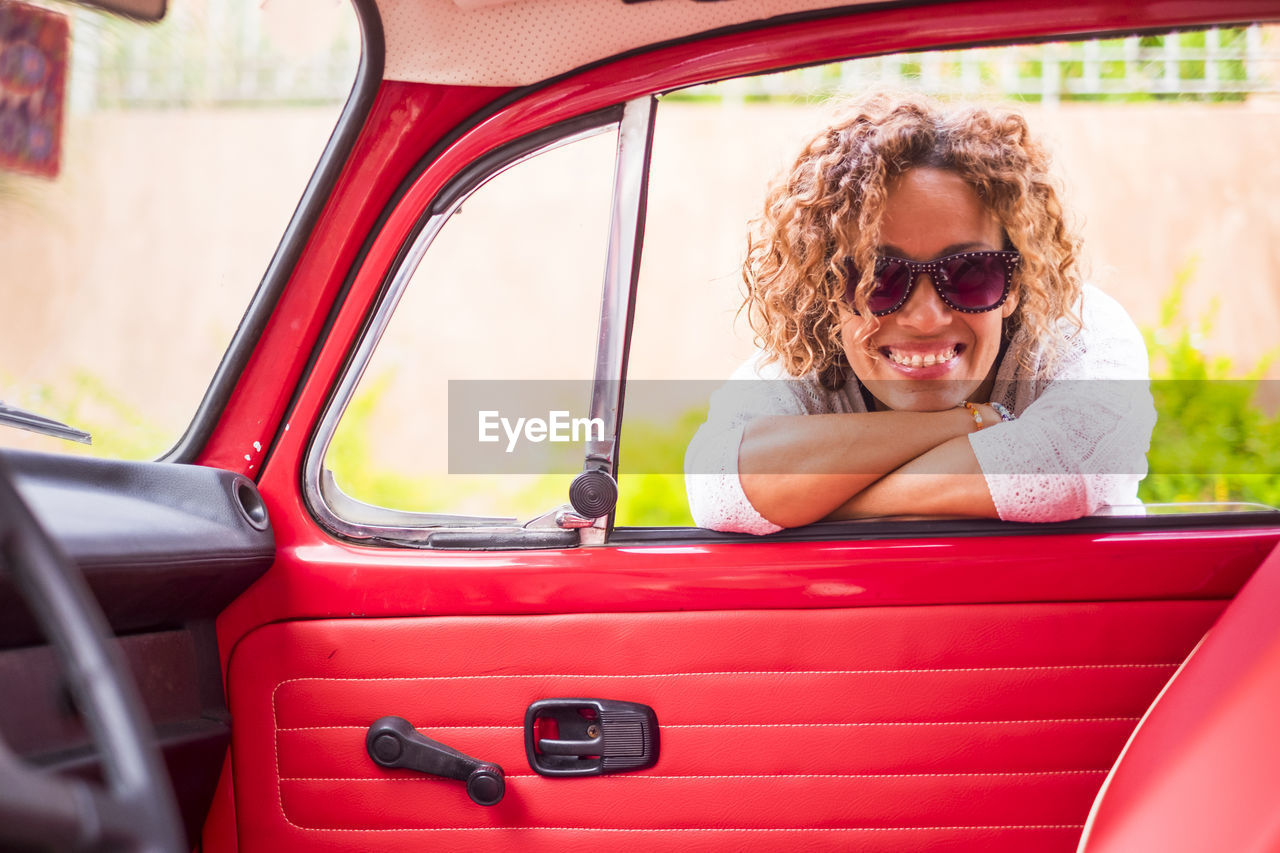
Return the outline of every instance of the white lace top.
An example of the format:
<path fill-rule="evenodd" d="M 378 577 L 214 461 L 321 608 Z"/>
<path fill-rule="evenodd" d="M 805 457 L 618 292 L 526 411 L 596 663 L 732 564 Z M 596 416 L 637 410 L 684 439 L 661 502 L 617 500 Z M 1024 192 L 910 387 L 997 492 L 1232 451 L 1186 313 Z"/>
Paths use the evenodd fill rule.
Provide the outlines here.
<path fill-rule="evenodd" d="M 1137 504 L 1137 485 L 1147 471 L 1145 458 L 1156 416 L 1148 381 L 1148 361 L 1141 335 L 1122 307 L 1102 291 L 1086 285 L 1079 310 L 1084 328 L 1069 336 L 1055 364 L 1043 366 L 1038 343 L 1022 332 L 1013 337 L 998 369 L 992 397 L 1009 408 L 1018 419 L 987 427 L 968 436 L 1001 519 L 1016 521 L 1054 521 L 1082 517 L 1106 505 Z M 738 451 L 747 422 L 764 415 L 867 412 L 856 378 L 835 392 L 822 388 L 815 374 L 789 379 L 777 363 L 761 366 L 758 353 L 712 396 L 708 417 L 689 445 L 685 458 L 686 488 L 695 524 L 716 530 L 765 534 L 782 529 L 761 516 L 746 498 L 738 478 Z"/>

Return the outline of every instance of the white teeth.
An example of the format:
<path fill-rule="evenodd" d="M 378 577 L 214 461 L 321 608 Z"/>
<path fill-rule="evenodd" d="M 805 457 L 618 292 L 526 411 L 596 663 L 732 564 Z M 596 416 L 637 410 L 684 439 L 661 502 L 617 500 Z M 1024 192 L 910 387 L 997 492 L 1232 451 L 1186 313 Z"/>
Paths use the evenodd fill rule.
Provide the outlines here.
<path fill-rule="evenodd" d="M 908 354 L 889 349 L 888 355 L 891 361 L 900 365 L 911 367 L 928 367 L 946 363 L 956 358 L 956 350 L 952 347 L 940 352 L 923 354 L 917 352 Z"/>

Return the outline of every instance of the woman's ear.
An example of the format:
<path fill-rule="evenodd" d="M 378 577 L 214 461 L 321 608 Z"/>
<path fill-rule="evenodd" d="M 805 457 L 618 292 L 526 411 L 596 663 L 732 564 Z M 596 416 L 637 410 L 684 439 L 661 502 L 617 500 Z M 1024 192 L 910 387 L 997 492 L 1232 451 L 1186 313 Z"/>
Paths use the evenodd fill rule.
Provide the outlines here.
<path fill-rule="evenodd" d="M 1010 294 L 1001 307 L 1002 315 L 1002 319 L 1008 319 L 1017 308 L 1020 301 L 1018 292 L 1016 288 L 1011 290 Z"/>
<path fill-rule="evenodd" d="M 1013 276 L 1014 280 L 1011 284 L 1009 296 L 1002 306 L 1002 319 L 1008 319 L 1017 308 L 1020 302 L 1020 280 L 1021 276 L 1015 273 Z M 1003 250 L 1008 251 L 1018 251 L 1009 237 L 1007 229 L 1002 227 L 1003 237 Z"/>

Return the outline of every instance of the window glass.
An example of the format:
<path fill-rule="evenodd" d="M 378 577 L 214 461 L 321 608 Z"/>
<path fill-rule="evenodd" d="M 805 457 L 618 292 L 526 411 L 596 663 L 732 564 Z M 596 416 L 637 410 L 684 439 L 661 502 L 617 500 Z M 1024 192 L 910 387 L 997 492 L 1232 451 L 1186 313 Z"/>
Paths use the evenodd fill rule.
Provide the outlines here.
<path fill-rule="evenodd" d="M 1087 278 L 1119 301 L 1146 335 L 1159 419 L 1140 496 L 1145 501 L 1255 500 L 1280 505 L 1280 398 L 1272 381 L 1280 377 L 1280 260 L 1273 237 L 1280 225 L 1280 172 L 1272 155 L 1280 129 L 1280 77 L 1275 73 L 1280 27 L 1253 26 L 1175 34 L 879 57 L 719 83 L 669 94 L 659 108 L 649 192 L 649 213 L 630 358 L 618 525 L 691 525 L 681 474 L 683 450 L 705 415 L 708 395 L 753 351 L 751 332 L 738 310 L 748 220 L 760 213 L 768 181 L 791 164 L 807 137 L 822 126 L 835 101 L 877 87 L 916 89 L 947 99 L 1013 102 L 1049 147 L 1084 239 Z"/>
<path fill-rule="evenodd" d="M 164 22 L 143 26 L 98 12 L 50 3 L 48 9 L 69 21 L 69 44 L 63 51 L 51 35 L 12 24 L 6 39 L 31 41 L 51 60 L 37 76 L 49 82 L 58 74 L 55 55 L 67 55 L 61 129 L 47 140 L 61 149 L 56 170 L 38 174 L 0 156 L 0 281 L 10 309 L 0 313 L 0 400 L 69 423 L 94 435 L 89 448 L 0 426 L 0 445 L 136 459 L 155 458 L 175 443 L 190 421 L 311 175 L 353 82 L 361 48 L 353 10 L 339 1 L 223 0 L 213 3 L 173 3 Z M 0 103 L 13 108 L 0 123 L 0 147 L 14 144 L 20 115 L 37 125 L 30 87 L 4 74 Z M 30 7 L 6 3 L 10 17 Z"/>
<path fill-rule="evenodd" d="M 342 492 L 363 502 L 402 511 L 530 518 L 567 502 L 569 482 L 583 464 L 583 442 L 565 442 L 550 464 L 529 466 L 518 453 L 506 458 L 501 451 L 508 443 L 498 419 L 531 418 L 562 410 L 584 418 L 589 406 L 606 253 L 617 134 L 613 128 L 548 150 L 515 164 L 478 188 L 444 223 L 414 272 L 339 424 L 324 461 Z M 496 467 L 454 452 L 482 427 L 469 417 L 492 410 L 491 430 L 498 452 Z M 494 401 L 491 409 L 461 403 L 459 397 L 477 392 Z M 450 410 L 469 413 L 463 424 L 450 422 Z"/>

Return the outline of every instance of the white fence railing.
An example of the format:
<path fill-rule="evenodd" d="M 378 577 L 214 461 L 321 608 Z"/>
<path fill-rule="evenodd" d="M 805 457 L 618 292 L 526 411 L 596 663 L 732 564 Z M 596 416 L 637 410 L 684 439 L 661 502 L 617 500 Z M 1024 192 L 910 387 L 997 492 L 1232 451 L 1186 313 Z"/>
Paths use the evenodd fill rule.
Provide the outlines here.
<path fill-rule="evenodd" d="M 1212 100 L 1235 100 L 1254 94 L 1280 94 L 1280 27 L 1255 26 L 1187 32 L 1163 36 L 1137 36 L 1093 41 L 1010 46 L 873 57 L 824 66 L 800 69 L 687 90 L 689 96 L 716 96 L 728 99 L 811 98 L 861 90 L 873 85 L 904 87 L 944 96 L 1002 95 L 1041 101 L 1164 98 L 1172 97 Z"/>

